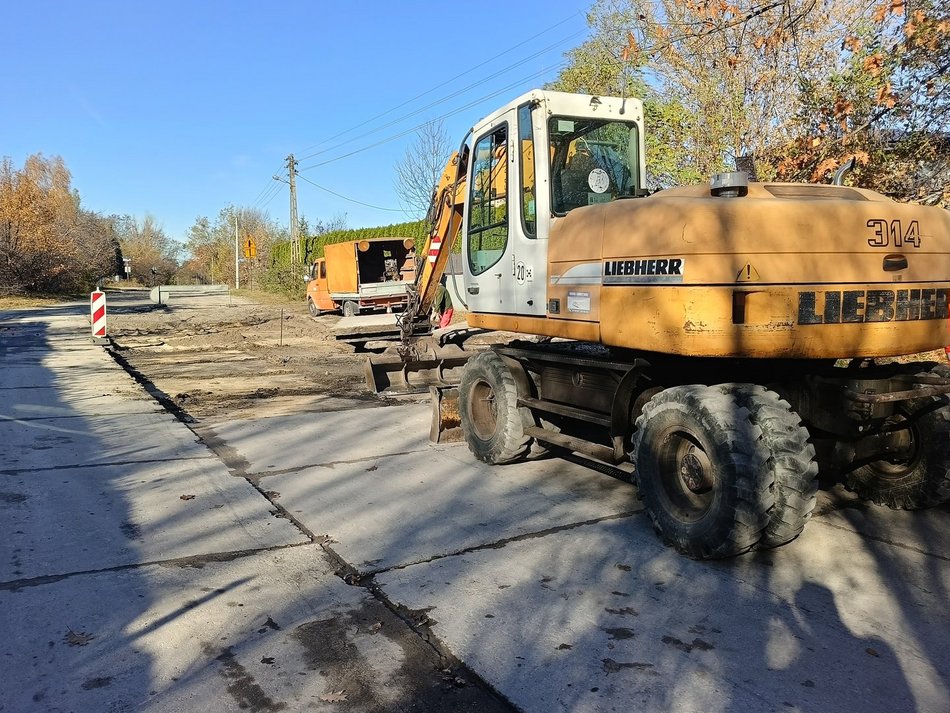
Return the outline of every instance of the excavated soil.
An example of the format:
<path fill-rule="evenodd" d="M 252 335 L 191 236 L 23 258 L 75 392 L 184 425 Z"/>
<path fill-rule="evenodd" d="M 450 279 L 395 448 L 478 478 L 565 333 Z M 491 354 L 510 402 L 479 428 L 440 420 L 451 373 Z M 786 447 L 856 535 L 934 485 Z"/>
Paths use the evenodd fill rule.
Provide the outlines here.
<path fill-rule="evenodd" d="M 109 334 L 115 355 L 185 415 L 197 421 L 212 416 L 243 417 L 304 410 L 333 410 L 394 401 L 371 394 L 364 381 L 364 366 L 368 355 L 334 338 L 333 327 L 340 318 L 331 314 L 313 319 L 302 302 L 255 304 L 215 304 L 195 300 L 158 307 L 113 308 L 110 313 Z"/>

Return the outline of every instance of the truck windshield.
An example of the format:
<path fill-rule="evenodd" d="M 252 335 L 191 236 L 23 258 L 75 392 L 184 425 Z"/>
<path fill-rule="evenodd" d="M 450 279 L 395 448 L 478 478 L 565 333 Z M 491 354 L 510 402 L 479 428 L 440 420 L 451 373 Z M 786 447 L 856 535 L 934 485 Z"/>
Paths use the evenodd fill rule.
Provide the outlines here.
<path fill-rule="evenodd" d="M 638 158 L 639 138 L 636 124 L 598 119 L 553 116 L 549 121 L 552 189 L 552 206 L 555 214 L 563 214 L 576 207 L 607 202 L 619 197 L 631 197 L 637 195 Z"/>

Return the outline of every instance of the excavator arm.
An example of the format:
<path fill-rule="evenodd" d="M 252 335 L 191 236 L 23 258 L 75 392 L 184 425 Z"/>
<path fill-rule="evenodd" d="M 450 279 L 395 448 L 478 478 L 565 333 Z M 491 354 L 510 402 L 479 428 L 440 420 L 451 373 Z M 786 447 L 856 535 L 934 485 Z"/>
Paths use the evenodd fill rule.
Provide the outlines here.
<path fill-rule="evenodd" d="M 428 215 L 431 229 L 421 249 L 416 252 L 415 280 L 410 292 L 408 303 L 398 320 L 403 348 L 408 350 L 412 338 L 416 335 L 420 319 L 427 316 L 432 307 L 441 279 L 445 272 L 453 246 L 460 232 L 466 189 L 466 174 L 468 151 L 467 147 L 460 152 L 454 152 L 447 163 L 436 188 Z"/>
<path fill-rule="evenodd" d="M 429 234 L 415 254 L 415 282 L 410 285 L 407 306 L 397 319 L 401 342 L 395 351 L 372 357 L 367 361 L 366 384 L 377 393 L 390 390 L 416 391 L 457 381 L 462 367 L 471 355 L 457 345 L 441 345 L 426 337 L 432 333 L 428 318 L 442 278 L 446 271 L 452 249 L 460 233 L 466 193 L 466 173 L 469 150 L 463 143 L 463 148 L 450 157 L 435 189 L 428 216 L 431 227 Z"/>

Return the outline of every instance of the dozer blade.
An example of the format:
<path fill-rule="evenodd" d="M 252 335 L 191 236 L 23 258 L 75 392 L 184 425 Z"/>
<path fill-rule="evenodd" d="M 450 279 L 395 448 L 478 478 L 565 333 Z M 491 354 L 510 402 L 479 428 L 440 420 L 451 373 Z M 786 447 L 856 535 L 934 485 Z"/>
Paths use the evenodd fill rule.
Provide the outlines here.
<path fill-rule="evenodd" d="M 397 341 L 403 336 L 393 314 L 373 314 L 341 318 L 333 328 L 333 335 L 336 340 L 356 344 L 365 343 L 371 341 Z M 431 332 L 431 326 L 427 318 L 419 320 L 412 325 L 411 336 L 420 336 Z"/>
<path fill-rule="evenodd" d="M 430 386 L 451 386 L 459 383 L 463 366 L 474 353 L 453 345 L 442 347 L 432 347 L 421 351 L 417 349 L 414 355 L 407 357 L 397 354 L 386 353 L 372 357 L 367 361 L 365 375 L 368 388 L 376 393 L 391 392 L 413 393 L 427 391 Z"/>

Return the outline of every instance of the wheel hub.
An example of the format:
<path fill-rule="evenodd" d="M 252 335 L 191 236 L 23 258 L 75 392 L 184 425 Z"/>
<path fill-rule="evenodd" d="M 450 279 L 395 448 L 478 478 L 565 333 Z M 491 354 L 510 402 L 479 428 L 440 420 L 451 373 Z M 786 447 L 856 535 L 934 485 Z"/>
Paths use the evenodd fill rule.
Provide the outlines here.
<path fill-rule="evenodd" d="M 694 447 L 690 447 L 681 460 L 679 467 L 679 475 L 683 483 L 689 491 L 695 494 L 703 494 L 708 492 L 714 487 L 708 460 L 705 453 L 698 450 Z"/>

